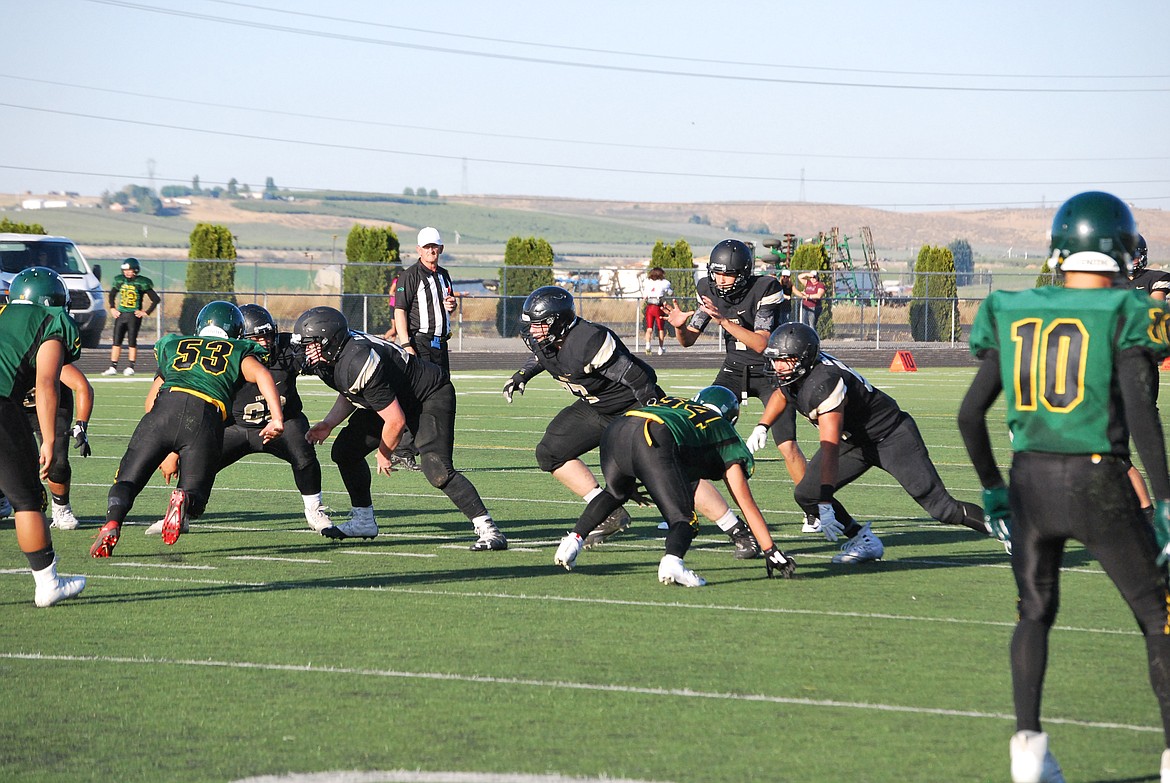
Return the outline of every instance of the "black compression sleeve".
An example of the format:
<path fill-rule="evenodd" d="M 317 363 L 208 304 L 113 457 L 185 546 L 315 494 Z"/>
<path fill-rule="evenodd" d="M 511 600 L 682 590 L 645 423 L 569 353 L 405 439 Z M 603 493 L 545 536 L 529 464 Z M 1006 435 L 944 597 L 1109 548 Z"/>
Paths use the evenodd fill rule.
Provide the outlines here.
<path fill-rule="evenodd" d="M 985 415 L 1002 391 L 999 355 L 998 351 L 988 350 L 983 355 L 979 369 L 961 404 L 958 415 L 958 425 L 972 463 L 982 485 L 986 488 L 1003 486 L 1004 481 L 993 452 Z"/>
<path fill-rule="evenodd" d="M 1148 353 L 1141 349 L 1124 350 L 1118 357 L 1116 365 L 1120 390 L 1125 408 L 1126 421 L 1135 445 L 1149 479 L 1153 496 L 1157 499 L 1170 499 L 1170 477 L 1168 477 L 1163 430 L 1152 390 L 1155 383 L 1156 366 Z"/>

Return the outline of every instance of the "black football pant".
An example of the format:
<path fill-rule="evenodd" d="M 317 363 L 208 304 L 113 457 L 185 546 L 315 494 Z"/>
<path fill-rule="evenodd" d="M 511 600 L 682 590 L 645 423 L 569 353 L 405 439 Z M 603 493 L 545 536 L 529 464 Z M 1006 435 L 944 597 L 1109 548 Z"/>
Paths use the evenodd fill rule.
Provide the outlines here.
<path fill-rule="evenodd" d="M 33 431 L 21 402 L 8 399 L 0 399 L 0 490 L 7 496 L 15 511 L 44 511 L 47 506 L 47 497 L 39 475 L 39 452 Z"/>
<path fill-rule="evenodd" d="M 1060 569 L 1067 540 L 1079 540 L 1112 581 L 1133 613 L 1146 642 L 1150 681 L 1161 710 L 1166 746 L 1170 747 L 1170 595 L 1166 569 L 1155 566 L 1158 549 L 1152 529 L 1140 511 L 1137 497 L 1126 475 L 1127 461 L 1120 457 L 1019 452 L 1013 459 L 1009 481 L 1009 498 L 1012 511 L 1012 566 L 1017 585 L 1019 621 L 1011 641 L 1013 692 L 1018 730 L 1040 731 L 1041 696 L 1048 655 L 1048 635 L 1058 613 Z"/>
<path fill-rule="evenodd" d="M 453 467 L 453 450 L 456 404 L 454 387 L 448 383 L 431 394 L 418 409 L 406 412 L 407 427 L 414 436 L 414 442 L 419 451 L 422 471 L 432 485 L 443 491 L 469 520 L 489 514 L 474 485 Z M 335 440 L 331 453 L 332 460 L 337 464 L 353 507 L 368 507 L 373 505 L 371 492 L 372 474 L 366 459 L 381 443 L 383 420 L 376 411 L 359 408 L 350 416 L 347 424 Z"/>
<path fill-rule="evenodd" d="M 283 435 L 264 444 L 260 436 L 261 428 L 233 425 L 227 428 L 224 433 L 222 453 L 216 469 L 217 473 L 248 455 L 260 453 L 270 454 L 290 464 L 298 491 L 303 495 L 315 495 L 321 491 L 321 467 L 313 446 L 307 442 L 306 435 L 310 425 L 303 413 L 286 420 Z"/>
<path fill-rule="evenodd" d="M 542 471 L 552 472 L 598 447 L 606 429 L 618 414 L 605 414 L 597 412 L 594 406 L 582 399 L 578 399 L 571 405 L 560 411 L 549 424 L 535 451 L 538 464 Z"/>
<path fill-rule="evenodd" d="M 665 546 L 666 554 L 684 557 L 699 529 L 694 507 L 694 495 L 698 482 L 688 479 L 677 444 L 666 426 L 645 418 L 624 416 L 616 418 L 603 434 L 600 446 L 601 466 L 607 489 L 590 501 L 573 530 L 584 538 L 611 513 L 630 499 L 640 480 L 669 526 Z"/>
<path fill-rule="evenodd" d="M 122 523 L 130 511 L 137 496 L 146 485 L 165 457 L 173 451 L 179 454 L 181 468 L 177 485 L 188 494 L 188 517 L 200 517 L 209 499 L 223 442 L 224 420 L 218 408 L 191 394 L 172 390 L 160 392 L 152 409 L 140 421 L 131 437 L 108 495 L 107 520 Z"/>
<path fill-rule="evenodd" d="M 450 378 L 449 353 L 446 340 L 442 342 L 439 348 L 434 347 L 432 338 L 421 334 L 414 334 L 411 339 L 411 343 L 417 357 L 438 365 L 443 371 L 445 377 Z M 395 455 L 406 458 L 419 458 L 420 452 L 414 441 L 413 433 L 408 429 L 403 432 L 399 443 L 394 451 Z"/>

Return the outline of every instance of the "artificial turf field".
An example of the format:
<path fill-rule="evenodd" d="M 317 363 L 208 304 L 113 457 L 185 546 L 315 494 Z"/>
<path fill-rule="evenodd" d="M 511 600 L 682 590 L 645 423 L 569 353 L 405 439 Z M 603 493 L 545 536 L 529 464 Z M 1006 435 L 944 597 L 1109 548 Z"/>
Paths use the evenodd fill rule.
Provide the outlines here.
<path fill-rule="evenodd" d="M 583 505 L 535 465 L 533 449 L 550 417 L 573 399 L 542 375 L 509 407 L 498 393 L 510 371 L 456 373 L 459 402 L 455 462 L 477 486 L 511 545 L 507 552 L 471 553 L 471 525 L 417 472 L 373 479 L 380 534 L 374 541 L 331 542 L 307 529 L 288 465 L 268 456 L 253 456 L 221 473 L 206 514 L 171 548 L 142 531 L 164 512 L 169 491 L 158 477 L 140 496 L 111 560 L 92 560 L 86 553 L 104 515 L 106 491 L 141 410 L 149 379 L 94 378 L 96 409 L 90 429 L 94 457 L 73 460 L 73 506 L 84 526 L 53 533 L 62 571 L 89 577 L 83 596 L 47 610 L 33 608 L 31 580 L 8 519 L 0 560 L 0 781 L 219 781 L 301 774 L 300 780 L 412 780 L 627 779 L 641 781 L 1005 781 L 1013 720 L 1008 659 L 1015 593 L 1008 559 L 999 543 L 934 523 L 885 473 L 872 471 L 838 495 L 859 519 L 870 520 L 887 547 L 883 561 L 848 567 L 829 563 L 837 545 L 801 532 L 789 479 L 774 449 L 758 463 L 751 486 L 782 549 L 798 558 L 797 580 L 767 580 L 762 560 L 735 561 L 727 538 L 708 522 L 685 562 L 709 581 L 699 590 L 659 585 L 655 574 L 663 547 L 655 510 L 631 508 L 635 526 L 603 547 L 583 552 L 571 573 L 552 565 L 553 552 Z M 1096 564 L 1076 545 L 1068 551 L 1043 709 L 1053 748 L 1070 781 L 1153 781 L 1163 744 L 1157 707 L 1148 685 L 1144 644 L 1124 603 Z M 978 501 L 978 485 L 957 433 L 954 415 L 973 370 L 938 368 L 909 373 L 863 372 L 915 415 L 946 485 L 960 498 Z M 320 448 L 326 502 L 342 522 L 348 503 L 326 445 Z M 711 370 L 661 372 L 662 386 L 687 397 L 714 375 Z M 318 421 L 334 398 L 315 378 L 300 384 L 310 420 Z M 746 436 L 761 410 L 753 399 L 740 420 Z M 815 447 L 814 429 L 803 423 L 797 429 L 807 454 Z M 998 408 L 995 441 L 1005 464 L 1006 441 Z"/>

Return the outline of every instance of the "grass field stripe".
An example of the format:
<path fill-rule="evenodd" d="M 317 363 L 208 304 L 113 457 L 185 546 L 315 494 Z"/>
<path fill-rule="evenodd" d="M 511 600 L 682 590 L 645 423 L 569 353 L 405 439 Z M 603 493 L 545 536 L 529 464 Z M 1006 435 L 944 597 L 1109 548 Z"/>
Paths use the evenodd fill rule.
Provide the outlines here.
<path fill-rule="evenodd" d="M 428 558 L 434 558 L 439 556 L 433 553 L 420 553 L 392 552 L 372 551 L 349 549 L 342 549 L 338 554 L 348 555 L 367 556 L 390 557 L 405 557 Z"/>
<path fill-rule="evenodd" d="M 275 664 L 258 662 L 100 656 L 80 656 L 32 653 L 0 653 L 0 658 L 35 661 L 39 660 L 87 663 L 158 665 L 351 675 L 357 676 L 518 686 L 654 696 L 670 698 L 757 702 L 804 707 L 858 710 L 1013 721 L 1017 720 L 1013 714 L 864 702 L 813 699 L 753 694 L 701 691 L 684 688 L 666 688 L 490 676 L 431 672 L 417 672 L 296 664 Z M 1161 733 L 1161 727 L 1075 719 L 1046 717 L 1044 722 L 1090 728 L 1155 733 Z"/>
<path fill-rule="evenodd" d="M 184 570 L 216 570 L 218 567 L 211 565 L 186 565 L 162 563 L 148 563 L 119 560 L 110 562 L 109 565 L 113 567 L 136 568 L 154 568 Z"/>
<path fill-rule="evenodd" d="M 280 562 L 298 563 L 321 564 L 332 564 L 332 561 L 326 560 L 306 558 L 273 557 L 271 556 L 229 556 L 225 559 L 236 561 L 257 561 Z"/>

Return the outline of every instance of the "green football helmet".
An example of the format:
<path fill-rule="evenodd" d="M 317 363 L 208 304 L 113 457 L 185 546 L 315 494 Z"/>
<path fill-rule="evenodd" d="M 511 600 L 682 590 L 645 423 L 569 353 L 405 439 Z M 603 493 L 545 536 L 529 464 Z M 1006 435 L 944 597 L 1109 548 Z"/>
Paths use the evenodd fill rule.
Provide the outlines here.
<path fill-rule="evenodd" d="M 739 400 L 733 391 L 723 386 L 713 385 L 699 390 L 691 400 L 697 402 L 706 407 L 717 412 L 731 424 L 735 424 L 738 418 L 740 406 Z"/>
<path fill-rule="evenodd" d="M 137 273 L 141 272 L 141 266 L 139 260 L 133 257 L 128 257 L 122 261 L 120 266 L 122 270 L 127 271 L 131 270 Z"/>
<path fill-rule="evenodd" d="M 1050 266 L 1061 271 L 1132 273 L 1132 260 L 1136 256 L 1138 234 L 1135 221 L 1129 208 L 1122 200 L 1111 194 L 1097 191 L 1090 191 L 1071 197 L 1058 209 L 1052 224 L 1050 244 Z"/>
<path fill-rule="evenodd" d="M 200 336 L 221 337 L 236 339 L 240 338 L 244 329 L 244 318 L 239 308 L 230 302 L 222 301 L 213 301 L 204 306 L 199 312 L 196 322 L 196 334 Z"/>
<path fill-rule="evenodd" d="M 8 302 L 13 303 L 33 303 L 51 307 L 67 307 L 69 296 L 65 283 L 57 273 L 45 267 L 31 267 L 23 270 L 14 276 L 9 287 Z"/>

